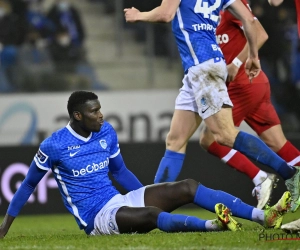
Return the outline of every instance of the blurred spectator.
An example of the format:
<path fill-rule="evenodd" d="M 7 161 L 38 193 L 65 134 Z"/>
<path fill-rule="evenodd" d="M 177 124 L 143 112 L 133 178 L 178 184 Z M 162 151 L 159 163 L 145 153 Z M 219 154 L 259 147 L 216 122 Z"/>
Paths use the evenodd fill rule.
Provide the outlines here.
<path fill-rule="evenodd" d="M 72 6 L 68 0 L 56 0 L 55 3 L 49 11 L 47 16 L 53 23 L 55 27 L 56 31 L 65 28 L 68 30 L 69 35 L 71 39 L 71 43 L 77 45 L 82 46 L 85 38 L 85 34 L 81 19 L 81 17 L 79 11 L 73 5 Z"/>
<path fill-rule="evenodd" d="M 0 0 L 0 54 L 0 65 L 1 63 L 0 72 L 0 77 L 2 80 L 0 83 L 0 92 L 8 92 L 13 90 L 14 88 L 12 84 L 13 80 L 13 75 L 12 70 L 14 65 L 16 61 L 17 53 L 17 49 L 16 45 L 20 44 L 20 38 L 21 34 L 19 28 L 19 24 L 17 16 L 12 12 L 12 7 L 9 1 L 4 0 Z"/>
<path fill-rule="evenodd" d="M 55 32 L 54 41 L 50 44 L 49 49 L 52 58 L 55 63 L 57 72 L 68 73 L 75 73 L 77 64 L 82 60 L 84 59 L 84 52 L 83 47 L 79 46 L 78 46 L 73 43 L 67 28 L 61 28 Z"/>
<path fill-rule="evenodd" d="M 89 88 L 103 90 L 108 88 L 98 81 L 95 75 L 93 68 L 88 63 L 86 58 L 86 54 L 84 48 L 73 43 L 67 28 L 62 28 L 56 32 L 54 41 L 50 44 L 49 49 L 52 58 L 55 64 L 56 73 L 57 77 L 61 77 L 67 86 L 73 89 L 77 86 L 82 88 L 91 89 Z M 70 80 L 70 82 L 66 81 Z"/>
<path fill-rule="evenodd" d="M 18 45 L 22 44 L 24 42 L 25 38 L 28 28 L 28 24 L 26 18 L 27 6 L 28 2 L 33 1 L 31 0 L 8 0 L 12 8 L 12 13 L 14 16 L 16 20 L 16 24 L 18 31 L 19 35 L 18 40 Z"/>
<path fill-rule="evenodd" d="M 28 8 L 26 14 L 26 18 L 30 26 L 39 31 L 39 35 L 40 34 L 42 38 L 49 40 L 51 39 L 54 33 L 55 29 L 53 22 L 49 19 L 47 18 L 43 8 L 43 1 L 41 0 L 31 0 L 28 4 Z"/>
<path fill-rule="evenodd" d="M 18 55 L 17 65 L 15 69 L 17 78 L 15 79 L 17 87 L 15 91 L 26 91 L 30 92 L 45 91 L 50 91 L 56 87 L 52 85 L 58 84 L 52 81 L 52 77 L 54 74 L 54 66 L 49 53 L 46 47 L 45 38 L 44 40 L 39 30 L 31 27 L 26 36 L 26 41 L 20 48 Z"/>
<path fill-rule="evenodd" d="M 60 83 L 60 88 L 57 90 L 63 90 L 80 88 L 89 89 L 91 88 L 89 79 L 78 74 L 77 73 L 77 65 L 83 60 L 85 56 L 83 47 L 77 45 L 73 43 L 69 32 L 67 28 L 62 27 L 56 31 L 53 42 L 49 46 L 49 50 L 50 54 L 55 66 L 55 81 Z"/>

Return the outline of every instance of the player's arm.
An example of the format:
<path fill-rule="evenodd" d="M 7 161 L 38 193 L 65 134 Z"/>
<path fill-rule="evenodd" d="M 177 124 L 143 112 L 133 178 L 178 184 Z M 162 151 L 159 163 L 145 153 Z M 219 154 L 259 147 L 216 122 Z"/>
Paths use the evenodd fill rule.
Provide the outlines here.
<path fill-rule="evenodd" d="M 261 68 L 260 65 L 258 57 L 258 52 L 257 39 L 256 30 L 255 19 L 246 7 L 241 1 L 235 1 L 230 5 L 228 6 L 228 10 L 237 18 L 242 22 L 244 28 L 244 32 L 247 39 L 249 48 L 248 51 L 248 57 L 246 61 L 245 68 L 246 72 L 249 76 L 250 80 L 251 79 L 259 74 Z"/>
<path fill-rule="evenodd" d="M 180 3 L 180 0 L 163 0 L 160 6 L 157 7 L 150 11 L 146 12 L 141 12 L 135 8 L 133 7 L 124 9 L 124 11 L 126 22 L 136 22 L 140 21 L 145 22 L 161 22 L 166 23 L 172 21 L 175 15 L 177 10 Z"/>
<path fill-rule="evenodd" d="M 114 178 L 122 187 L 128 191 L 130 191 L 138 189 L 142 187 L 144 187 L 143 186 L 136 176 L 127 168 L 122 157 L 121 153 L 119 153 L 116 157 L 112 158 L 110 158 L 109 169 L 112 174 Z"/>
<path fill-rule="evenodd" d="M 41 169 L 37 167 L 35 161 L 32 161 L 28 172 L 24 180 L 11 201 L 6 214 L 2 223 L 0 226 L 0 238 L 3 238 L 7 233 L 15 218 L 16 218 L 20 211 L 27 201 L 37 185 L 47 172 L 47 171 Z"/>
<path fill-rule="evenodd" d="M 228 82 L 233 81 L 235 77 L 238 72 L 240 65 L 246 61 L 248 56 L 248 52 L 249 48 L 248 43 L 246 43 L 243 49 L 236 57 L 227 67 L 228 71 L 228 75 L 227 80 Z M 256 19 L 255 20 L 255 24 L 257 35 L 257 46 L 259 50 L 266 41 L 267 41 L 268 37 L 268 35 L 263 27 L 260 22 Z"/>
<path fill-rule="evenodd" d="M 283 3 L 284 0 L 268 0 L 269 4 L 272 6 L 278 6 Z"/>

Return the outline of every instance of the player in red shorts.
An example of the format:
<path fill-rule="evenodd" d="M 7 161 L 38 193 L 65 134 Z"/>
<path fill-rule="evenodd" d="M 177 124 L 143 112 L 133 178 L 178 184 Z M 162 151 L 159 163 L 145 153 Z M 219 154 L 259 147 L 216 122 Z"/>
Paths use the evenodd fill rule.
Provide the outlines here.
<path fill-rule="evenodd" d="M 228 11 L 221 12 L 221 20 L 216 32 L 218 41 L 227 63 L 228 75 L 228 91 L 230 98 L 233 103 L 233 118 L 235 126 L 239 126 L 243 120 L 254 130 L 267 145 L 290 165 L 300 165 L 300 153 L 285 137 L 282 130 L 278 116 L 271 102 L 269 81 L 263 70 L 251 83 L 244 69 L 244 63 L 247 58 L 248 49 L 241 22 L 237 19 Z M 273 187 L 277 179 L 275 175 L 266 173 L 253 164 L 249 159 L 239 152 L 226 146 L 223 146 L 214 141 L 212 133 L 202 124 L 200 142 L 201 146 L 206 149 L 209 153 L 213 154 L 232 167 L 247 175 L 253 182 L 255 186 L 253 193 L 258 199 L 258 208 L 263 208 L 269 200 Z M 258 47 L 261 47 L 268 38 L 268 36 L 258 20 L 256 19 Z M 251 10 L 246 0 L 242 0 L 243 3 Z"/>

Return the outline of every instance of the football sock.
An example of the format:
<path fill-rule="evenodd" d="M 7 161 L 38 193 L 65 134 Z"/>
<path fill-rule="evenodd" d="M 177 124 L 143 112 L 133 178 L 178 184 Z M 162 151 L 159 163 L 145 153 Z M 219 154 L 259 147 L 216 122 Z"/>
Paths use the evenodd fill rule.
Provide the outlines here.
<path fill-rule="evenodd" d="M 252 180 L 255 186 L 257 186 L 263 182 L 263 179 L 264 181 L 267 177 L 268 176 L 267 173 L 261 170 L 257 173 L 257 174 Z"/>
<path fill-rule="evenodd" d="M 166 150 L 163 158 L 162 158 L 155 176 L 154 183 L 169 182 L 175 181 L 177 178 L 181 170 L 185 156 L 185 154 L 183 153 L 178 153 L 173 151 L 167 150 Z"/>
<path fill-rule="evenodd" d="M 202 220 L 196 217 L 177 214 L 172 214 L 165 212 L 161 212 L 158 216 L 157 223 L 157 227 L 161 230 L 167 232 L 186 232 L 203 231 L 207 231 L 205 224 L 206 224 L 206 220 Z"/>
<path fill-rule="evenodd" d="M 219 231 L 224 229 L 220 229 L 220 228 L 216 222 L 214 221 L 216 220 L 207 220 L 205 224 L 205 226 L 208 232 L 209 231 Z"/>
<path fill-rule="evenodd" d="M 254 208 L 252 212 L 252 221 L 256 222 L 262 225 L 264 224 L 264 217 L 265 219 L 264 211 L 260 209 Z"/>
<path fill-rule="evenodd" d="M 245 156 L 239 152 L 234 149 L 221 145 L 216 142 L 213 142 L 208 148 L 208 152 L 213 155 L 221 159 L 221 161 L 243 173 L 244 173 L 251 179 L 253 179 L 258 173 L 260 169 L 256 166 Z"/>
<path fill-rule="evenodd" d="M 284 145 L 277 153 L 280 157 L 286 161 L 289 165 L 294 166 L 300 166 L 300 153 L 298 149 L 289 141 L 287 141 Z"/>
<path fill-rule="evenodd" d="M 231 195 L 225 192 L 208 188 L 201 184 L 200 184 L 196 192 L 194 199 L 194 204 L 195 204 L 212 212 L 215 212 L 215 206 L 217 203 L 221 203 L 228 207 L 231 211 L 233 215 L 242 218 L 250 220 L 252 220 L 252 213 L 253 207 L 243 202 L 238 198 Z"/>
<path fill-rule="evenodd" d="M 233 148 L 239 151 L 249 157 L 255 160 L 272 168 L 285 180 L 289 179 L 295 174 L 296 170 L 294 167 L 290 166 L 281 158 L 275 153 L 262 141 L 256 137 L 252 135 L 246 133 L 242 131 L 240 131 L 237 136 L 234 143 Z"/>

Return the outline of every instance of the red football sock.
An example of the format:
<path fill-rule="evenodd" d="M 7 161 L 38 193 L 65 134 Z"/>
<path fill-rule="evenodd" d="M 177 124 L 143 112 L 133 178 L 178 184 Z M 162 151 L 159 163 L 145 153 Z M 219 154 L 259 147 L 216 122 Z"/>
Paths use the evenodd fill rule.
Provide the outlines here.
<path fill-rule="evenodd" d="M 245 156 L 239 152 L 235 150 L 228 147 L 224 146 L 221 145 L 216 142 L 214 142 L 209 146 L 208 151 L 209 153 L 216 156 L 228 165 L 247 175 L 251 180 L 257 175 L 260 169 L 255 165 Z"/>
<path fill-rule="evenodd" d="M 294 146 L 293 145 L 291 142 L 287 141 L 284 145 L 277 153 L 280 157 L 286 161 L 289 165 L 294 166 L 300 166 L 300 153 L 298 149 Z"/>

